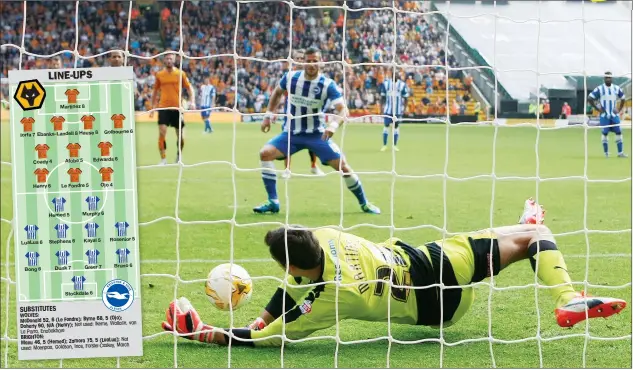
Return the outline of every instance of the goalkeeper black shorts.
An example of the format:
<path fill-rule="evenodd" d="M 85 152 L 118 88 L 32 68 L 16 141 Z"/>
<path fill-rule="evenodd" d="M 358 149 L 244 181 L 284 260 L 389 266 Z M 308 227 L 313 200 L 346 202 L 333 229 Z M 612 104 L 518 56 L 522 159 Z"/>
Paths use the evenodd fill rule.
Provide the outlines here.
<path fill-rule="evenodd" d="M 481 281 L 492 274 L 497 275 L 500 270 L 500 259 L 498 243 L 496 236 L 490 233 L 483 233 L 472 235 L 458 235 L 447 239 L 429 243 L 422 247 L 416 249 L 401 242 L 397 242 L 409 256 L 411 262 L 410 271 L 412 285 L 416 287 L 426 287 L 422 289 L 415 289 L 418 313 L 417 325 L 439 326 L 441 321 L 443 326 L 449 326 L 458 321 L 468 310 L 474 300 L 474 292 L 472 287 L 460 287 L 462 286 Z M 440 284 L 440 280 L 446 288 L 434 287 L 428 287 L 434 284 Z M 440 262 L 442 274 L 440 278 Z M 440 302 L 440 292 L 443 296 Z"/>

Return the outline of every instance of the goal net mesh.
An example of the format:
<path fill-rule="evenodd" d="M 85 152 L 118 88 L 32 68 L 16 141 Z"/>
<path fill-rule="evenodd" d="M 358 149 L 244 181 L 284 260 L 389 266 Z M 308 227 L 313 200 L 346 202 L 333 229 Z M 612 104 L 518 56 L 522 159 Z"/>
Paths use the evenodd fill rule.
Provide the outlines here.
<path fill-rule="evenodd" d="M 232 239 L 235 228 L 243 227 L 235 220 L 238 213 L 234 174 L 239 171 L 259 171 L 259 168 L 239 168 L 235 161 L 235 127 L 238 122 L 265 110 L 262 106 L 249 111 L 240 97 L 239 72 L 247 63 L 259 63 L 262 69 L 282 71 L 295 65 L 293 50 L 324 42 L 319 33 L 303 33 L 305 28 L 314 27 L 314 16 L 324 16 L 324 10 L 335 10 L 342 15 L 340 44 L 332 46 L 324 56 L 323 70 L 331 73 L 340 84 L 347 102 L 354 104 L 354 96 L 350 97 L 350 85 L 357 83 L 363 66 L 382 66 L 395 71 L 427 67 L 442 68 L 447 79 L 453 72 L 489 69 L 494 77 L 499 71 L 493 66 L 462 67 L 450 60 L 449 31 L 438 41 L 444 50 L 421 63 L 411 64 L 410 58 L 400 56 L 411 50 L 404 41 L 400 25 L 407 17 L 424 19 L 440 13 L 448 20 L 442 26 L 447 31 L 451 29 L 450 1 L 443 11 L 432 10 L 427 2 L 385 1 L 340 1 L 267 3 L 276 10 L 284 9 L 270 26 L 273 30 L 266 46 L 238 43 L 239 34 L 263 31 L 252 25 L 252 19 L 241 19 L 242 10 L 265 4 L 258 1 L 242 1 L 217 4 L 206 19 L 197 19 L 197 7 L 212 6 L 202 1 L 174 2 L 160 16 L 165 48 L 175 51 L 179 67 L 189 66 L 191 78 L 205 70 L 195 64 L 198 60 L 211 59 L 234 66 L 233 96 L 229 96 L 226 104 L 212 110 L 235 113 L 232 162 L 204 162 L 229 164 L 233 170 L 234 203 L 233 218 L 221 220 L 182 221 L 179 215 L 179 197 L 184 168 L 199 165 L 203 163 L 187 163 L 186 156 L 179 164 L 176 208 L 173 214 L 140 223 L 141 228 L 166 219 L 176 224 L 176 274 L 142 274 L 142 278 L 167 276 L 176 282 L 175 299 L 179 284 L 199 284 L 206 279 L 186 280 L 181 277 L 180 240 L 181 225 L 230 224 Z M 102 65 L 112 50 L 124 51 L 125 65 L 133 65 L 138 80 L 145 81 L 152 79 L 150 72 L 157 69 L 153 61 L 166 54 L 142 34 L 147 25 L 138 18 L 138 7 L 148 3 L 144 1 L 99 3 L 78 1 L 61 3 L 50 9 L 71 23 L 54 25 L 67 28 L 56 33 L 59 37 L 50 37 L 52 27 L 30 21 L 30 15 L 51 12 L 41 4 L 27 1 L 5 3 L 3 12 L 21 13 L 21 30 L 5 28 L 1 51 L 7 69 L 49 68 L 48 60 L 55 56 L 64 56 L 73 63 L 64 67 L 89 67 Z M 386 337 L 342 341 L 337 325 L 335 336 L 313 336 L 308 339 L 291 340 L 282 334 L 284 344 L 322 338 L 336 341 L 335 366 L 337 366 L 340 345 L 386 340 L 388 348 L 386 363 L 388 368 L 392 345 L 437 342 L 440 346 L 440 366 L 442 366 L 446 348 L 473 342 L 488 342 L 492 366 L 496 366 L 493 343 L 505 344 L 537 341 L 540 367 L 544 366 L 541 342 L 583 336 L 582 363 L 585 367 L 589 340 L 619 341 L 631 340 L 631 334 L 615 338 L 594 336 L 586 323 L 584 333 L 543 338 L 538 301 L 539 284 L 535 275 L 533 283 L 520 286 L 496 287 L 494 277 L 489 281 L 475 284 L 488 288 L 488 336 L 451 342 L 446 340 L 441 326 L 438 337 L 408 341 L 395 339 L 391 334 L 391 323 Z M 492 329 L 492 292 L 509 289 L 533 289 L 538 322 L 537 331 L 517 340 L 505 340 L 494 337 Z M 581 179 L 585 185 L 583 229 L 554 235 L 584 234 L 586 242 L 586 254 L 574 256 L 587 259 L 584 280 L 573 282 L 587 289 L 594 288 L 620 289 L 630 287 L 632 282 L 617 286 L 594 284 L 588 281 L 590 252 L 589 235 L 595 233 L 630 233 L 632 229 L 614 230 L 594 230 L 587 226 L 587 185 L 592 182 L 630 182 L 632 178 L 618 179 L 589 179 L 587 172 L 588 125 L 584 125 L 584 173 L 582 177 L 562 177 L 543 179 L 539 173 L 539 140 L 541 131 L 552 129 L 541 126 L 536 118 L 537 133 L 535 147 L 537 162 L 534 178 L 536 186 L 535 200 L 539 200 L 539 184 L 543 181 L 560 181 L 568 179 Z M 386 227 L 369 223 L 343 228 L 343 206 L 341 198 L 339 228 L 344 231 L 361 227 L 387 228 L 393 236 L 395 231 L 429 228 L 441 233 L 444 238 L 457 234 L 447 229 L 447 182 L 484 178 L 492 179 L 490 227 L 495 227 L 494 210 L 496 182 L 502 180 L 527 179 L 523 177 L 500 177 L 495 174 L 495 152 L 493 148 L 493 172 L 465 179 L 448 176 L 450 124 L 446 124 L 446 153 L 443 173 L 426 176 L 443 179 L 444 221 L 443 225 L 422 225 L 406 228 L 398 227 L 393 221 Z M 17 338 L 8 336 L 10 327 L 16 325 L 9 303 L 17 298 L 11 295 L 13 261 L 9 257 L 13 246 L 13 220 L 4 216 L 0 221 L 12 227 L 6 238 L 4 275 L 1 279 L 5 286 L 2 297 L 3 319 L 6 323 L 2 337 L 4 349 L 3 367 L 9 367 L 9 344 L 17 342 Z M 353 56 L 349 52 L 357 35 L 349 25 L 377 21 L 390 26 L 389 31 L 369 36 L 386 46 L 375 55 Z M 37 33 L 46 33 L 45 39 L 60 49 L 54 54 L 39 54 L 33 50 L 43 50 Z M 493 103 L 491 116 L 476 124 L 495 125 L 494 146 L 497 138 L 497 104 Z M 91 22 L 107 22 L 112 32 L 98 34 L 90 27 Z M 200 27 L 215 16 L 212 21 L 218 32 L 210 35 L 199 34 Z M 396 160 L 394 155 L 391 171 L 385 173 L 392 176 L 391 197 L 392 201 L 396 178 L 408 176 L 396 173 Z M 137 99 L 137 110 L 146 111 L 149 99 L 142 91 Z M 178 367 L 178 339 L 174 333 L 174 367 Z M 2 84 L 4 104 L 10 104 L 6 79 Z M 291 227 L 286 213 L 285 222 L 262 222 L 267 225 Z M 451 121 L 450 108 L 443 111 L 444 123 L 460 124 Z M 145 342 L 170 332 L 146 333 Z M 289 196 L 287 189 L 282 199 L 287 204 L 301 201 Z M 254 280 L 271 279 L 282 283 L 280 278 L 270 276 L 253 276 Z M 447 82 L 442 86 L 448 100 L 451 88 Z M 298 39 L 297 29 L 310 38 Z M 630 253 L 612 256 L 630 259 Z M 231 366 L 231 350 L 229 346 L 227 363 Z M 1 165 L 10 168 L 12 162 L 2 161 Z M 394 215 L 394 201 L 387 212 Z M 231 257 L 236 246 L 231 238 Z M 381 118 L 379 112 L 365 112 Z M 345 137 L 345 125 L 338 135 Z M 534 69 L 537 81 L 542 74 Z M 168 23 L 172 17 L 178 18 L 176 23 Z M 282 345 L 281 362 L 283 367 L 284 350 Z M 497 79 L 494 78 L 494 90 L 498 89 Z M 144 169 L 150 169 L 157 166 L 138 166 Z M 382 172 L 363 172 L 360 174 L 378 174 Z M 334 210 L 332 219 L 339 217 Z M 235 322 L 235 328 L 244 324 Z M 540 24 L 541 19 L 532 19 Z"/>

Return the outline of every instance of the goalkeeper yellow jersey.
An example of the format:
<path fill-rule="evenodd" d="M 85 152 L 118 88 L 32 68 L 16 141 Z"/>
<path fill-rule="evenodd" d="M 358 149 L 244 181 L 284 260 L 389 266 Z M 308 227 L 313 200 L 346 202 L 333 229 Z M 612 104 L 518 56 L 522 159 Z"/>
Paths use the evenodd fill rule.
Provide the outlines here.
<path fill-rule="evenodd" d="M 353 319 L 372 321 L 387 321 L 389 316 L 393 323 L 418 324 L 418 307 L 415 290 L 403 287 L 412 286 L 412 277 L 410 269 L 413 249 L 418 253 L 423 252 L 426 257 L 426 268 L 420 268 L 421 263 L 415 263 L 418 276 L 425 275 L 432 270 L 426 246 L 420 249 L 412 248 L 398 242 L 398 239 L 391 239 L 383 243 L 376 244 L 360 237 L 333 229 L 320 229 L 313 232 L 323 251 L 324 263 L 322 279 L 315 282 L 288 276 L 286 291 L 291 300 L 286 300 L 285 315 L 280 316 L 261 331 L 239 330 L 233 332 L 240 338 L 259 339 L 249 343 L 256 346 L 277 345 L 281 343 L 283 334 L 290 339 L 299 339 L 305 337 L 318 330 L 336 325 L 338 320 Z M 393 286 L 386 284 L 390 279 Z M 283 283 L 279 289 L 285 289 Z M 288 301 L 295 304 L 288 306 Z M 375 282 L 380 279 L 386 282 Z"/>

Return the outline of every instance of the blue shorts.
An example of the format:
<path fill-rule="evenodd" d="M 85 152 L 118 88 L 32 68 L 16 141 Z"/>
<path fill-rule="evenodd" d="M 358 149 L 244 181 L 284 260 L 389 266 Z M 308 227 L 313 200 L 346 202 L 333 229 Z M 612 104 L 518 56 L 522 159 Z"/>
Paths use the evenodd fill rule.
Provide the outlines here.
<path fill-rule="evenodd" d="M 389 127 L 393 121 L 393 117 L 389 116 L 391 117 L 385 117 L 384 120 L 384 125 L 385 127 Z M 398 128 L 399 124 L 402 119 L 402 115 L 396 115 L 395 128 Z"/>
<path fill-rule="evenodd" d="M 322 163 L 326 164 L 330 161 L 340 159 L 342 155 L 340 149 L 336 143 L 330 139 L 326 141 L 322 140 L 322 133 L 301 134 L 297 135 L 290 135 L 290 148 L 288 148 L 288 140 L 289 136 L 288 132 L 284 131 L 267 142 L 284 154 L 284 157 L 291 156 L 295 153 L 302 150 L 307 149 L 315 153 Z"/>
<path fill-rule="evenodd" d="M 203 120 L 209 118 L 211 113 L 211 110 L 206 110 L 206 111 L 203 109 L 208 109 L 211 107 L 207 106 L 201 106 L 200 109 L 202 110 L 200 113 Z"/>
<path fill-rule="evenodd" d="M 611 126 L 602 128 L 602 134 L 606 136 L 609 132 L 613 132 L 617 135 L 621 135 L 620 122 L 620 117 L 616 115 L 616 116 L 610 118 L 601 116 L 599 125 L 602 126 Z"/>

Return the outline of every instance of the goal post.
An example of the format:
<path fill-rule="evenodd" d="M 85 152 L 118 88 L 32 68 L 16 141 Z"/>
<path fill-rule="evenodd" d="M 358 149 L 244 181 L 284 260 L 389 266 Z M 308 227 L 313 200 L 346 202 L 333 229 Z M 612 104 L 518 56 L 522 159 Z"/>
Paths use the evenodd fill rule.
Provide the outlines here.
<path fill-rule="evenodd" d="M 496 28 L 500 18 L 505 22 L 520 22 L 498 14 L 495 10 L 499 5 L 490 1 L 485 16 L 491 18 L 495 28 L 493 59 L 485 66 L 476 64 L 451 66 L 450 57 L 456 50 L 457 41 L 451 40 L 452 18 L 481 18 L 481 13 L 468 16 L 453 14 L 451 2 L 443 2 L 442 10 L 432 9 L 429 2 L 387 1 L 374 1 L 369 4 L 356 1 L 336 1 L 314 2 L 292 1 L 269 2 L 259 1 L 235 1 L 221 7 L 225 14 L 219 14 L 226 19 L 213 19 L 213 25 L 204 23 L 213 17 L 196 19 L 197 13 L 189 9 L 214 5 L 202 1 L 180 2 L 175 12 L 167 6 L 168 11 L 161 13 L 161 27 L 174 27 L 178 30 L 165 39 L 167 50 L 172 44 L 177 46 L 173 51 L 178 57 L 177 65 L 183 70 L 189 70 L 189 78 L 202 70 L 192 66 L 203 60 L 223 61 L 232 65 L 232 92 L 227 93 L 225 105 L 212 108 L 213 114 L 226 114 L 232 129 L 230 161 L 212 160 L 201 164 L 187 161 L 187 152 L 199 149 L 188 146 L 177 166 L 175 212 L 138 224 L 143 228 L 166 220 L 175 224 L 175 259 L 166 260 L 155 258 L 148 252 L 140 262 L 157 265 L 159 272 L 141 273 L 141 280 L 156 277 L 174 280 L 174 299 L 178 298 L 179 286 L 205 282 L 205 276 L 187 280 L 182 277 L 182 265 L 190 263 L 208 263 L 210 267 L 221 262 L 242 263 L 256 261 L 270 263 L 272 259 L 264 258 L 243 260 L 235 257 L 236 242 L 235 235 L 241 229 L 252 225 L 238 222 L 238 213 L 248 211 L 238 207 L 237 174 L 259 171 L 263 168 L 243 168 L 237 165 L 236 147 L 239 133 L 237 127 L 246 121 L 254 121 L 264 113 L 239 109 L 240 81 L 239 69 L 248 63 L 271 69 L 292 68 L 302 64 L 293 59 L 293 50 L 304 48 L 305 41 L 296 37 L 294 29 L 313 27 L 315 43 L 323 43 L 313 22 L 322 25 L 323 19 L 314 19 L 328 11 L 328 18 L 335 11 L 342 19 L 342 28 L 337 25 L 338 19 L 328 19 L 340 35 L 340 54 L 337 59 L 327 59 L 322 66 L 335 74 L 340 73 L 339 83 L 347 103 L 356 91 L 350 80 L 355 84 L 365 67 L 382 67 L 392 70 L 392 80 L 396 81 L 396 73 L 425 68 L 440 68 L 446 77 L 441 90 L 446 105 L 444 111 L 432 117 L 417 117 L 406 119 L 411 123 L 443 123 L 444 159 L 441 172 L 428 175 L 413 175 L 397 171 L 395 151 L 392 155 L 391 168 L 386 171 L 356 171 L 360 175 L 389 175 L 389 202 L 382 207 L 390 216 L 389 225 L 376 225 L 371 220 L 348 227 L 344 226 L 344 194 L 347 190 L 343 178 L 339 180 L 340 192 L 339 208 L 332 211 L 329 224 L 318 227 L 332 226 L 354 233 L 356 229 L 364 227 L 387 230 L 391 238 L 400 232 L 428 229 L 440 234 L 443 239 L 467 230 L 450 230 L 448 226 L 449 183 L 482 179 L 491 181 L 490 213 L 485 215 L 489 228 L 499 226 L 495 217 L 499 183 L 505 181 L 533 181 L 535 189 L 534 198 L 538 202 L 542 194 L 541 186 L 545 183 L 569 180 L 581 180 L 584 186 L 583 213 L 576 216 L 582 220 L 582 229 L 562 232 L 554 236 L 582 235 L 586 246 L 584 254 L 573 254 L 573 258 L 586 260 L 584 276 L 576 276 L 574 284 L 583 286 L 585 291 L 595 289 L 631 289 L 631 279 L 617 286 L 594 283 L 595 275 L 590 275 L 590 257 L 631 259 L 631 253 L 603 253 L 589 241 L 593 235 L 631 234 L 631 228 L 597 230 L 589 227 L 589 187 L 595 184 L 631 184 L 631 176 L 616 179 L 607 175 L 602 178 L 592 178 L 588 170 L 591 147 L 599 144 L 588 137 L 600 127 L 589 125 L 586 108 L 581 125 L 558 127 L 544 123 L 538 114 L 532 119 L 524 119 L 511 125 L 499 114 L 500 82 L 497 75 L 501 72 L 497 65 L 499 50 Z M 487 301 L 487 336 L 450 341 L 446 339 L 444 325 L 440 325 L 438 338 L 421 338 L 414 340 L 404 340 L 393 338 L 391 318 L 387 323 L 387 335 L 378 337 L 342 341 L 338 322 L 333 335 L 316 335 L 303 339 L 290 339 L 283 333 L 280 355 L 282 368 L 287 345 L 320 339 L 335 340 L 334 366 L 339 366 L 339 352 L 343 346 L 385 341 L 387 356 L 383 365 L 390 367 L 393 345 L 414 345 L 431 342 L 439 346 L 439 367 L 445 367 L 446 353 L 450 348 L 471 343 L 487 343 L 491 366 L 497 367 L 496 345 L 536 342 L 538 350 L 538 363 L 541 367 L 549 365 L 544 361 L 543 343 L 568 338 L 583 338 L 584 344 L 577 349 L 583 367 L 587 365 L 587 350 L 589 341 L 627 342 L 632 339 L 631 333 L 612 337 L 591 332 L 589 323 L 583 324 L 585 331 L 547 337 L 542 333 L 540 295 L 544 288 L 534 273 L 532 281 L 510 286 L 499 286 L 494 276 L 487 282 L 472 284 L 489 289 L 487 296 L 478 298 Z M 33 10 L 29 2 L 22 3 L 22 18 L 19 42 L 3 42 L 0 50 L 10 69 L 47 68 L 33 61 L 68 53 L 72 54 L 72 68 L 84 67 L 84 61 L 102 61 L 114 50 L 123 51 L 125 66 L 133 65 L 139 70 L 152 70 L 152 62 L 169 52 L 157 48 L 153 54 L 135 54 L 135 44 L 145 42 L 140 35 L 135 35 L 132 15 L 137 9 L 134 1 L 118 3 L 125 15 L 118 19 L 127 32 L 109 47 L 98 53 L 93 50 L 87 51 L 91 38 L 83 33 L 84 19 L 84 7 L 94 6 L 89 2 L 73 1 L 74 39 L 63 49 L 47 55 L 30 52 L 33 44 L 27 38 L 29 12 Z M 182 220 L 181 188 L 185 170 L 202 164 L 228 164 L 231 169 L 232 205 L 230 218 L 213 220 Z M 435 179 L 441 181 L 441 192 L 433 196 L 441 197 L 443 206 L 441 220 L 436 224 L 421 224 L 410 227 L 399 226 L 394 219 L 396 183 L 398 179 Z M 470 177 L 451 176 L 448 170 L 451 159 L 449 144 L 456 130 L 470 126 L 493 126 L 491 171 Z M 536 311 L 537 333 L 526 333 L 522 339 L 510 340 L 496 338 L 493 332 L 493 294 L 510 290 L 533 291 L 534 305 L 527 309 Z M 575 176 L 551 176 L 540 171 L 542 163 L 553 159 L 540 157 L 541 136 L 549 132 L 563 130 L 583 130 L 582 140 L 584 146 L 583 173 Z M 472 83 L 479 97 L 493 96 L 491 120 L 470 122 L 455 122 L 448 105 L 454 93 L 448 79 L 451 72 L 478 71 L 488 84 L 489 92 L 481 91 L 476 87 L 479 77 Z M 534 127 L 536 134 L 534 145 L 535 173 L 528 177 L 497 174 L 498 133 L 515 125 Z M 441 15 L 445 19 L 444 32 L 439 43 L 445 53 L 438 63 L 410 64 L 407 58 L 401 58 L 408 49 L 402 45 L 400 24 L 407 17 L 428 24 L 433 16 Z M 16 364 L 8 358 L 14 354 L 9 346 L 16 346 L 17 338 L 9 334 L 15 323 L 10 307 L 17 298 L 10 292 L 15 283 L 12 260 L 8 256 L 13 254 L 12 238 L 15 231 L 13 215 L 3 213 L 0 222 L 3 232 L 3 274 L 0 279 L 3 284 L 1 316 L 6 323 L 1 337 L 4 356 L 1 360 L 5 368 Z M 182 249 L 186 248 L 182 241 L 182 226 L 193 227 L 216 224 L 229 226 L 229 259 L 204 258 L 198 259 L 181 258 Z M 385 45 L 385 49 L 376 48 L 377 60 L 364 61 L 361 53 L 351 53 L 357 31 L 355 26 L 364 22 L 381 22 L 389 29 L 378 36 Z M 372 111 L 367 114 L 346 118 L 346 124 L 336 134 L 344 152 L 348 143 L 356 139 L 348 133 L 347 122 L 357 127 L 376 127 L 370 123 L 381 123 L 387 115 Z M 265 5 L 285 8 L 282 19 L 273 18 L 277 24 L 271 24 L 269 29 L 259 30 L 252 25 L 258 20 L 249 18 L 249 11 Z M 266 49 L 267 45 L 246 45 L 239 41 L 248 23 L 248 32 L 276 30 L 270 44 L 278 42 L 283 53 L 273 53 Z M 214 27 L 223 24 L 223 32 L 230 33 L 231 37 L 212 36 L 214 41 L 191 43 L 194 37 L 204 38 L 209 35 L 199 36 L 191 31 L 205 26 Z M 294 228 L 289 211 L 279 217 L 256 223 L 272 227 Z M 287 211 L 291 205 L 302 204 L 302 200 L 292 195 L 287 185 L 280 197 Z M 537 107 L 541 102 L 540 87 L 544 73 L 537 69 L 528 71 L 535 74 L 535 96 Z M 173 367 L 179 367 L 180 338 L 173 333 Z M 244 318 L 238 312 L 230 315 L 231 328 L 243 327 Z M 171 334 L 157 331 L 144 333 L 145 346 L 163 335 Z M 3 174 L 9 173 L 13 163 L 3 153 L 0 165 Z M 280 284 L 283 280 L 283 273 L 275 276 L 253 276 L 255 281 L 270 280 Z M 150 73 L 136 77 L 138 86 L 148 83 Z M 536 23 L 540 38 L 540 26 L 545 22 L 539 17 L 528 21 Z M 180 111 L 199 114 L 201 108 L 188 109 L 185 104 Z M 160 266 L 175 265 L 175 272 L 160 271 Z M 139 169 L 152 171 L 159 165 L 139 165 Z M 231 366 L 234 349 L 228 346 L 228 366 Z M 3 103 L 8 104 L 12 97 L 5 93 L 3 84 Z M 627 106 L 631 117 L 630 85 L 629 81 Z M 144 304 L 146 309 L 164 311 L 165 307 L 154 307 Z M 162 3 L 142 1 L 149 6 L 160 7 Z M 583 26 L 588 22 L 585 18 L 586 12 L 583 7 L 583 17 L 579 18 Z M 7 191 L 2 192 L 2 201 L 8 201 Z M 386 285 L 398 288 L 390 278 Z M 6 114 L 2 114 L 2 126 L 6 125 Z M 341 282 L 328 282 L 335 285 L 338 292 Z M 277 176 L 290 169 L 276 170 Z M 230 40 L 230 45 L 218 46 L 226 40 Z M 630 71 L 618 77 L 631 77 Z M 152 327 L 159 328 L 161 322 L 155 322 Z M 170 23 L 173 17 L 177 18 L 177 24 Z M 254 157 L 259 148 L 252 147 Z M 440 289 L 451 289 L 441 283 Z M 115 364 L 120 367 L 121 361 L 118 357 Z M 237 340 L 228 331 L 231 341 Z M 60 359 L 60 367 L 65 367 L 64 361 Z M 286 40 L 277 37 L 282 32 Z M 124 40 L 124 46 L 118 46 L 120 40 Z M 262 46 L 261 55 L 255 50 Z M 391 136 L 394 129 L 393 125 L 389 128 Z M 66 12 L 69 5 L 61 5 Z M 328 58 L 339 53 L 328 53 Z M 245 55 L 250 47 L 251 55 Z M 192 56 L 191 50 L 195 50 L 197 54 Z M 518 205 L 525 199 L 517 199 Z M 138 114 L 148 113 L 142 109 Z M 181 89 L 181 98 L 186 93 Z M 290 113 L 278 115 L 288 117 Z M 536 59 L 538 64 L 539 56 L 537 51 Z M 336 316 L 340 315 L 336 306 Z M 587 85 L 585 72 L 585 91 Z"/>

